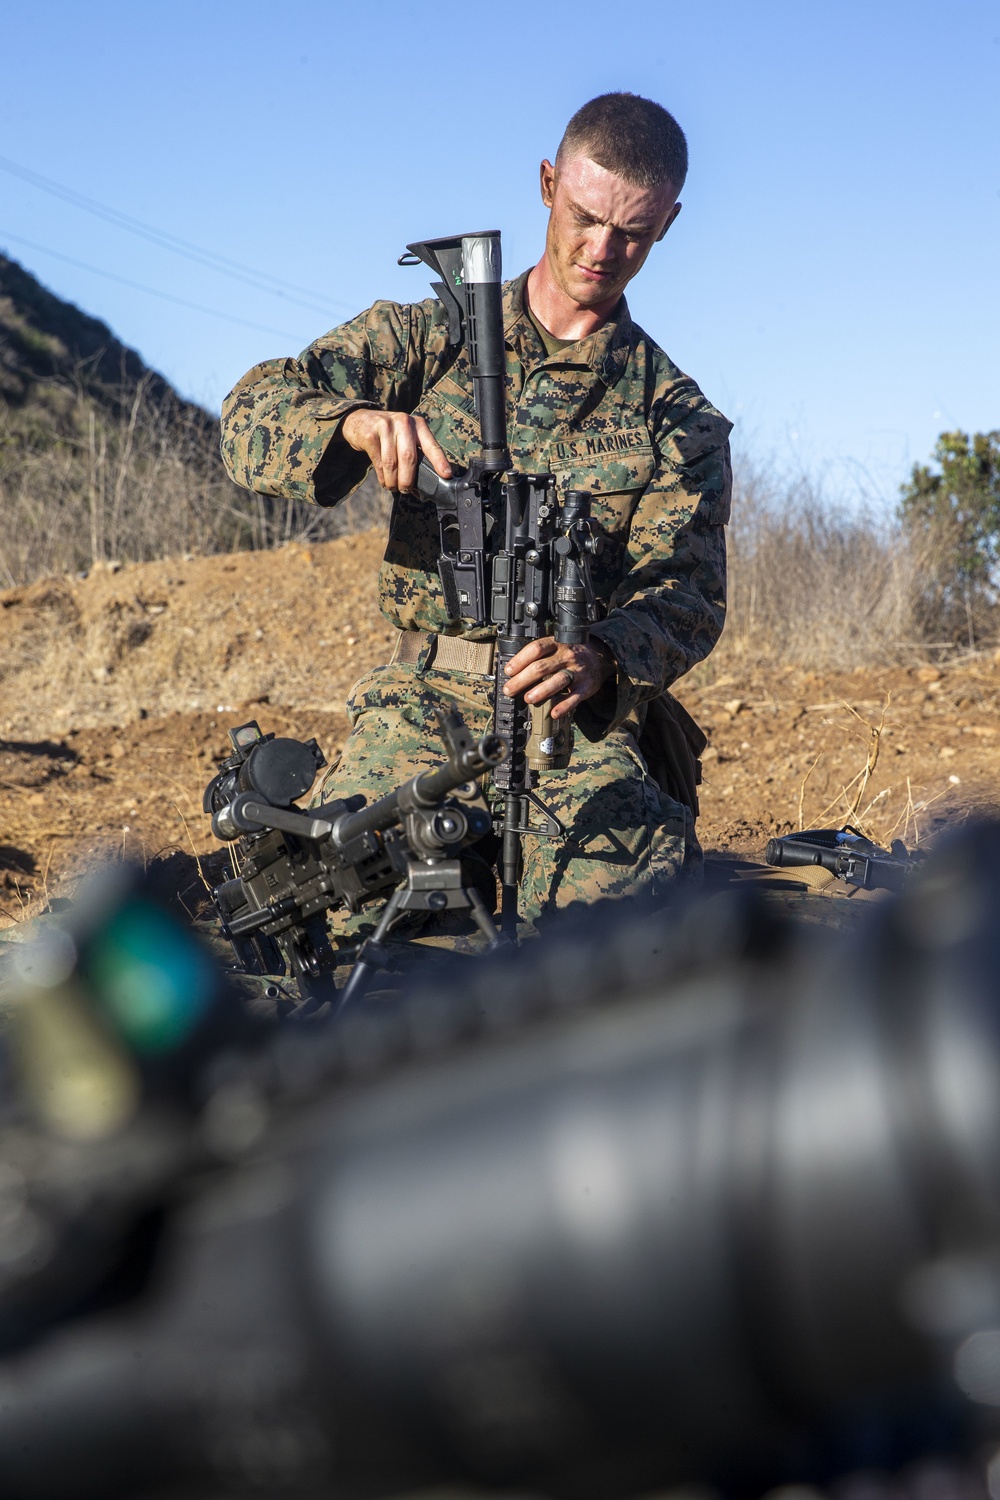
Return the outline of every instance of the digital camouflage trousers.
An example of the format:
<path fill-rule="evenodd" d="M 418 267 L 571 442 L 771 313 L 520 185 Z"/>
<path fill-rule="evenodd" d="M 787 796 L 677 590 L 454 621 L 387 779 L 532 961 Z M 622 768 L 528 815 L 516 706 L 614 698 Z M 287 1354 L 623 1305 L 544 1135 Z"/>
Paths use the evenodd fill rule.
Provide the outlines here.
<path fill-rule="evenodd" d="M 631 734 L 616 730 L 600 741 L 590 741 L 577 729 L 570 768 L 541 775 L 537 793 L 566 829 L 564 838 L 524 837 L 520 905 L 521 919 L 532 923 L 568 906 L 643 892 L 658 893 L 679 875 L 700 875 L 701 855 L 690 810 L 665 796 L 648 773 Z M 361 792 L 372 802 L 420 771 L 441 763 L 446 757 L 435 709 L 458 710 L 476 738 L 491 730 L 493 676 L 396 664 L 375 669 L 354 686 L 347 705 L 353 728 L 338 763 L 324 776 L 312 805 Z M 352 918 L 340 912 L 333 924 L 342 937 L 371 928 L 375 912 Z"/>

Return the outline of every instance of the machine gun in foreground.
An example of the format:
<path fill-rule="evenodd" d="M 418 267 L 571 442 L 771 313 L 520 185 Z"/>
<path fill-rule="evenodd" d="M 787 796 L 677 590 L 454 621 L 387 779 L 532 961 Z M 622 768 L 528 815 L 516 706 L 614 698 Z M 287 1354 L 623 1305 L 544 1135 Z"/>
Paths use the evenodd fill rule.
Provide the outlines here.
<path fill-rule="evenodd" d="M 444 480 L 421 458 L 416 489 L 437 508 L 441 542 L 438 570 L 450 619 L 496 630 L 494 729 L 509 747 L 509 754 L 493 771 L 496 829 L 500 839 L 500 928 L 511 941 L 517 938 L 517 902 L 522 836 L 559 837 L 564 827 L 535 791 L 539 773 L 569 766 L 573 729 L 569 717 L 552 718 L 552 702 L 534 706 L 505 696 L 506 666 L 527 643 L 551 634 L 559 644 L 584 644 L 599 612 L 590 574 L 590 559 L 601 552 L 604 541 L 590 517 L 590 494 L 573 489 L 560 495 L 552 474 L 525 474 L 513 470 L 507 443 L 505 395 L 506 366 L 501 295 L 501 250 L 498 230 L 413 243 L 400 264 L 427 263 L 442 279 L 433 285 L 447 311 L 450 343 L 466 345 L 480 430 L 480 449 L 464 472 Z"/>
<path fill-rule="evenodd" d="M 316 742 L 263 735 L 255 721 L 229 731 L 233 750 L 204 792 L 204 809 L 212 814 L 213 834 L 233 846 L 233 877 L 212 892 L 223 935 L 231 943 L 241 972 L 262 975 L 292 975 L 304 997 L 346 1004 L 357 998 L 376 968 L 392 966 L 386 940 L 396 919 L 406 913 L 468 909 L 490 947 L 500 938 L 480 893 L 463 876 L 461 849 L 489 831 L 491 818 L 474 781 L 501 763 L 507 750 L 499 736 L 487 735 L 475 743 L 457 712 L 440 717 L 449 762 L 418 774 L 369 806 L 360 795 L 304 811 L 293 805 L 309 791 L 317 771 L 326 763 Z M 373 935 L 356 951 L 345 954 L 331 945 L 323 915 L 341 906 L 353 912 L 380 898 L 386 902 Z M 346 987 L 338 995 L 331 976 L 335 967 L 349 959 L 356 959 Z"/>
<path fill-rule="evenodd" d="M 707 1483 L 731 1497 L 901 1465 L 921 1456 L 965 1455 L 982 1476 L 1000 1424 L 1000 828 L 969 829 L 848 935 L 831 941 L 781 921 L 747 891 L 663 912 L 601 908 L 522 952 L 482 960 L 454 987 L 439 984 L 314 1025 L 246 1034 L 247 1019 L 209 979 L 189 933 L 162 915 L 139 878 L 116 886 L 19 955 L 0 1137 L 0 1491 L 6 1500 L 95 1500 L 123 1496 L 384 1496 L 446 1482 L 587 1500 Z"/>

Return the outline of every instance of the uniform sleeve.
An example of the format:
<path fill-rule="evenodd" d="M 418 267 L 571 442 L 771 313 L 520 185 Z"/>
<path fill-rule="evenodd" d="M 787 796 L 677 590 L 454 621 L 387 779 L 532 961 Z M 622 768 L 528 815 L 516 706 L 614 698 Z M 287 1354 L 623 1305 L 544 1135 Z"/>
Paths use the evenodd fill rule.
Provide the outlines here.
<path fill-rule="evenodd" d="M 603 735 L 624 722 L 642 704 L 660 695 L 713 648 L 723 628 L 726 599 L 725 525 L 730 516 L 732 478 L 729 444 L 730 423 L 698 394 L 698 402 L 654 408 L 654 439 L 659 457 L 655 472 L 632 517 L 623 578 L 610 597 L 608 616 L 591 631 L 606 643 L 618 663 L 617 686 L 611 681 L 589 704 L 591 726 Z"/>
<path fill-rule="evenodd" d="M 444 317 L 431 302 L 412 305 L 378 302 L 371 309 L 313 342 L 298 358 L 267 360 L 251 369 L 225 399 L 222 416 L 222 456 L 228 472 L 237 485 L 263 494 L 332 505 L 358 485 L 369 465 L 368 456 L 351 449 L 341 437 L 342 422 L 351 411 L 362 408 L 410 411 L 418 404 L 424 389 L 437 380 L 449 361 Z"/>

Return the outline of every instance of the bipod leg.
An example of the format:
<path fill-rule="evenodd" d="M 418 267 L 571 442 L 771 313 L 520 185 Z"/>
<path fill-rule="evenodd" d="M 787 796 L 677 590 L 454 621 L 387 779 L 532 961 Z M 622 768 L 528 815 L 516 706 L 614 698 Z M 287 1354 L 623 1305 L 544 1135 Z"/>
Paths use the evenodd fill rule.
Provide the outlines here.
<path fill-rule="evenodd" d="M 346 1008 L 361 998 L 371 978 L 378 970 L 379 966 L 363 957 L 366 949 L 376 950 L 387 935 L 403 901 L 406 887 L 398 887 L 389 899 L 372 936 L 362 945 L 357 959 L 341 995 L 338 1013 L 343 1013 Z"/>
<path fill-rule="evenodd" d="M 488 911 L 484 902 L 478 891 L 470 887 L 464 887 L 462 893 L 466 900 L 479 930 L 488 940 L 490 951 L 506 945 L 506 937 L 501 934 Z"/>

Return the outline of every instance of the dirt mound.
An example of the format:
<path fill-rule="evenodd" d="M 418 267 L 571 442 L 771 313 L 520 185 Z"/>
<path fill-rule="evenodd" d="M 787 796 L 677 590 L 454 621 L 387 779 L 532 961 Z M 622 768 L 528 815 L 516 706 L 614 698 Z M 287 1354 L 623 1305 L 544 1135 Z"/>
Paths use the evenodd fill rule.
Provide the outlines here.
<path fill-rule="evenodd" d="M 381 538 L 370 534 L 316 546 L 96 568 L 83 578 L 48 579 L 0 594 L 0 735 L 9 738 L 67 734 L 75 729 L 120 727 L 136 720 L 255 703 L 341 711 L 346 693 L 361 669 L 384 658 L 391 631 L 376 609 L 373 581 L 381 554 Z"/>
<path fill-rule="evenodd" d="M 203 789 L 226 747 L 228 726 L 255 717 L 265 730 L 317 738 L 332 760 L 348 731 L 343 704 L 354 680 L 389 655 L 391 631 L 376 609 L 374 581 L 384 539 L 376 532 L 303 547 L 96 569 L 84 578 L 47 579 L 0 595 L 0 920 L 15 921 L 69 884 L 101 852 L 151 858 L 167 848 L 203 855 L 216 848 L 200 806 Z M 800 826 L 842 822 L 852 810 L 877 837 L 919 842 L 943 822 L 994 804 L 1000 752 L 1000 666 L 989 656 L 939 668 L 864 670 L 824 678 L 792 669 L 742 672 L 719 654 L 711 671 L 706 667 L 681 684 L 678 693 L 709 733 L 699 830 L 706 848 L 759 856 L 768 836 Z"/>

